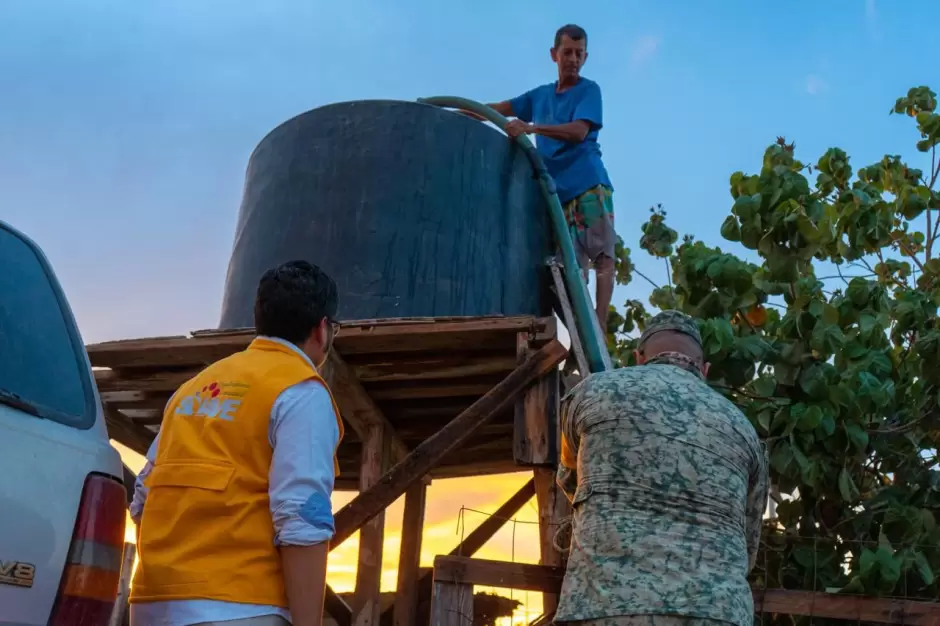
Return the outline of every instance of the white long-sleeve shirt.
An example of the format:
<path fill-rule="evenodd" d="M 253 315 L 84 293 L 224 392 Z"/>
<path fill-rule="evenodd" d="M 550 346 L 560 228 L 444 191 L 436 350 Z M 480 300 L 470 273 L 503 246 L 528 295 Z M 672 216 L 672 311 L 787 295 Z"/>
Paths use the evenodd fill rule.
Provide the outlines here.
<path fill-rule="evenodd" d="M 269 495 L 276 545 L 311 545 L 330 540 L 334 532 L 331 498 L 334 484 L 334 455 L 339 438 L 337 419 L 329 394 L 324 386 L 317 381 L 307 380 L 292 386 L 281 393 L 272 407 L 269 428 L 269 442 L 273 449 L 272 463 L 269 474 Z M 182 600 L 131 604 L 131 626 L 189 626 L 206 622 L 224 621 L 279 614 L 290 622 L 289 612 L 279 607 L 236 603 L 212 600 Z M 159 433 L 147 453 L 147 462 L 137 478 L 130 515 L 139 526 L 148 491 L 143 482 L 152 470 L 159 440 Z M 292 348 L 313 366 L 308 357 L 292 344 L 276 338 L 264 338 Z"/>

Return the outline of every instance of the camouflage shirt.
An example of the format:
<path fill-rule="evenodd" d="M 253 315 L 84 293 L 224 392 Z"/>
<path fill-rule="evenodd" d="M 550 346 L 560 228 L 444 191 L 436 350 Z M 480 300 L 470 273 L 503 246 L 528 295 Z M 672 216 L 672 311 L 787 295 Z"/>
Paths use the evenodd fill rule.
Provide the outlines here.
<path fill-rule="evenodd" d="M 567 570 L 555 619 L 558 623 L 628 615 L 668 614 L 725 621 L 741 626 L 753 625 L 753 600 L 746 576 L 754 564 L 768 493 L 767 465 L 762 444 L 749 420 L 729 401 L 709 387 L 686 356 L 669 353 L 650 360 L 647 364 L 590 375 L 563 399 L 561 414 L 563 457 L 557 480 L 573 504 L 572 540 Z"/>

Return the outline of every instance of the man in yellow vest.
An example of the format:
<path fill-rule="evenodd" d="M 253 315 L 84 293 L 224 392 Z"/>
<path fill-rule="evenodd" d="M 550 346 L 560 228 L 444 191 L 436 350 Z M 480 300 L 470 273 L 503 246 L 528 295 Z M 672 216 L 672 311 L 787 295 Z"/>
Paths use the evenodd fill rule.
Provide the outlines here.
<path fill-rule="evenodd" d="M 148 461 L 138 479 L 131 515 L 138 527 L 139 564 L 130 594 L 132 626 L 180 626 L 224 624 L 228 626 L 321 626 L 328 546 L 334 532 L 331 495 L 338 467 L 335 454 L 344 431 L 337 406 L 320 372 L 338 328 L 333 319 L 338 306 L 337 285 L 319 267 L 297 260 L 267 271 L 259 283 L 254 312 L 257 336 L 247 349 L 214 363 L 179 388 L 166 407 L 160 432 L 148 454 Z"/>

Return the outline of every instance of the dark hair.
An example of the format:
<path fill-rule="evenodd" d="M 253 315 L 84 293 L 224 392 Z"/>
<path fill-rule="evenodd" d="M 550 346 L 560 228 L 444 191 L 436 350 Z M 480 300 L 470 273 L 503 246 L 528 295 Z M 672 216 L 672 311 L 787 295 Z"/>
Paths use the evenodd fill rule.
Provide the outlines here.
<path fill-rule="evenodd" d="M 587 32 L 582 28 L 574 24 L 567 24 L 558 29 L 556 32 L 554 40 L 554 48 L 558 48 L 561 44 L 562 38 L 566 35 L 571 39 L 575 41 L 585 40 L 585 47 L 587 47 Z"/>
<path fill-rule="evenodd" d="M 297 345 L 304 343 L 324 318 L 332 322 L 338 307 L 337 287 L 333 279 L 318 267 L 303 260 L 287 262 L 264 273 L 259 283 L 254 308 L 255 327 L 258 334 L 282 339 Z"/>

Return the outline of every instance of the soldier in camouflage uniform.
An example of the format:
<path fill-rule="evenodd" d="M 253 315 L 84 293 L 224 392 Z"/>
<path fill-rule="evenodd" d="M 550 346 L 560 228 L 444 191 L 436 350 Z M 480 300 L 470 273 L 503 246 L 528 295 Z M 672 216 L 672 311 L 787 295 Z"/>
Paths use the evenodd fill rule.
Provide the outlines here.
<path fill-rule="evenodd" d="M 637 366 L 590 375 L 563 398 L 561 415 L 562 457 L 557 480 L 573 505 L 571 551 L 554 623 L 587 626 L 702 626 L 726 623 L 742 626 L 753 625 L 753 603 L 747 577 L 755 561 L 768 494 L 767 464 L 762 444 L 749 420 L 729 401 L 709 387 L 699 331 L 693 319 L 677 311 L 666 311 L 654 317 L 638 343 Z"/>

